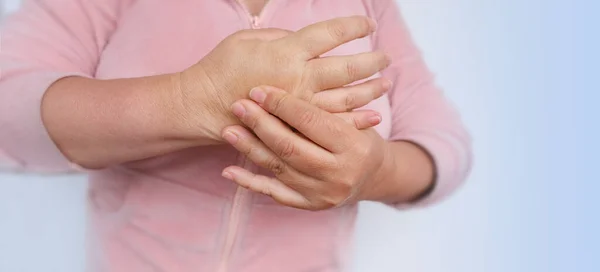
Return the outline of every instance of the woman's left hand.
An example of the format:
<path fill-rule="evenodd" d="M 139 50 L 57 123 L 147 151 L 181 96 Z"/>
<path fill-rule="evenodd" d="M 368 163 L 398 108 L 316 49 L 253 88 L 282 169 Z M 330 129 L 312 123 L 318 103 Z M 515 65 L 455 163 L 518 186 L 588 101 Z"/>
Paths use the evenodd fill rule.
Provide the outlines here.
<path fill-rule="evenodd" d="M 388 161 L 389 151 L 386 141 L 377 134 L 374 129 L 359 130 L 338 117 L 290 95 L 286 92 L 272 87 L 254 88 L 250 94 L 252 100 L 241 100 L 232 105 L 232 111 L 253 133 L 243 126 L 231 126 L 224 129 L 221 136 L 258 166 L 268 169 L 275 174 L 275 178 L 255 174 L 241 167 L 233 166 L 224 169 L 223 176 L 234 181 L 245 188 L 268 195 L 284 205 L 311 210 L 322 210 L 370 198 L 369 191 L 380 185 L 373 184 L 381 180 L 384 161 Z M 290 126 L 296 129 L 299 133 L 292 131 Z"/>

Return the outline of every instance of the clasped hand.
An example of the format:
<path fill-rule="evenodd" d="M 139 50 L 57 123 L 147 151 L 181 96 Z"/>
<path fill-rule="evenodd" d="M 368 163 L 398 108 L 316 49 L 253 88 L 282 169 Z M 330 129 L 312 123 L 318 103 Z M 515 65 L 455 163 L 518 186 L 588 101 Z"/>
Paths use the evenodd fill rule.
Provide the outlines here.
<path fill-rule="evenodd" d="M 286 205 L 304 209 L 319 210 L 366 198 L 368 191 L 365 186 L 366 180 L 374 180 L 384 159 L 385 141 L 371 128 L 382 120 L 378 112 L 368 110 L 355 111 L 383 94 L 392 86 L 390 81 L 380 78 L 353 85 L 356 81 L 367 79 L 389 65 L 390 61 L 384 52 L 368 52 L 351 55 L 322 57 L 322 55 L 343 44 L 369 35 L 376 29 L 375 22 L 367 17 L 353 16 L 316 23 L 294 32 L 278 29 L 267 29 L 240 31 L 228 37 L 198 63 L 180 74 L 172 105 L 176 108 L 186 135 L 193 139 L 203 135 L 218 142 L 226 140 L 256 164 L 272 171 L 276 177 L 257 176 L 242 168 L 232 166 L 224 170 L 223 175 L 250 189 L 266 194 Z M 248 99 L 248 89 L 263 85 L 274 86 L 253 89 L 250 95 L 254 101 Z"/>
<path fill-rule="evenodd" d="M 386 142 L 373 129 L 359 130 L 347 121 L 293 96 L 287 92 L 273 87 L 254 88 L 250 93 L 251 100 L 245 99 L 235 102 L 230 109 L 246 127 L 238 125 L 226 127 L 222 134 L 224 139 L 257 165 L 270 170 L 276 177 L 258 175 L 238 166 L 231 166 L 223 170 L 223 176 L 234 181 L 245 188 L 270 196 L 281 204 L 308 210 L 322 210 L 368 198 L 368 187 L 364 185 L 382 175 L 381 168 L 386 156 Z M 378 117 L 374 117 L 372 121 L 379 124 Z M 295 133 L 290 127 L 295 129 L 300 133 Z"/>

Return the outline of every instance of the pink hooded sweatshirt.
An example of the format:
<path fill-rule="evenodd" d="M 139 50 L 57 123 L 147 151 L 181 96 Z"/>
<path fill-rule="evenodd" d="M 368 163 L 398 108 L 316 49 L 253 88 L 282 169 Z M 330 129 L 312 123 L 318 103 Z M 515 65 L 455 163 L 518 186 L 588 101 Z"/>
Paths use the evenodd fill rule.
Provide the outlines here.
<path fill-rule="evenodd" d="M 0 166 L 11 169 L 49 173 L 69 172 L 74 170 L 49 137 L 40 118 L 41 98 L 50 84 L 63 77 L 76 75 L 102 79 L 139 77 L 181 71 L 199 60 L 227 36 L 241 29 L 271 27 L 295 30 L 316 22 L 348 15 L 367 15 L 378 21 L 378 30 L 370 37 L 351 42 L 331 51 L 328 55 L 349 54 L 381 49 L 392 56 L 392 65 L 380 74 L 394 82 L 393 90 L 365 107 L 381 112 L 384 121 L 375 128 L 385 139 L 412 141 L 426 149 L 434 158 L 437 174 L 436 186 L 430 194 L 415 205 L 428 205 L 445 197 L 465 179 L 471 164 L 470 139 L 457 113 L 434 84 L 433 78 L 411 38 L 394 0 L 270 0 L 259 17 L 252 17 L 237 0 L 25 0 L 23 8 L 7 19 L 2 29 L 0 57 Z M 223 145 L 189 149 L 156 158 L 120 165 L 97 171 L 89 171 L 88 271 L 121 272 L 166 271 L 171 272 L 211 271 L 252 272 L 284 271 L 289 272 L 343 271 L 351 245 L 357 207 L 353 205 L 317 212 L 304 211 L 279 205 L 269 198 L 249 191 L 221 177 L 221 169 L 237 163 L 253 171 L 264 172 L 242 159 L 232 147 Z"/>

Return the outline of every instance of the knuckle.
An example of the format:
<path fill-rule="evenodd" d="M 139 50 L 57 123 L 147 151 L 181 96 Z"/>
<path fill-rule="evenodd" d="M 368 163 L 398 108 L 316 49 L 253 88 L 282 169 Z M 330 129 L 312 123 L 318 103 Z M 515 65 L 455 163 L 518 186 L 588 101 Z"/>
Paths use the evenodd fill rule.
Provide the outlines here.
<path fill-rule="evenodd" d="M 302 126 L 309 126 L 314 124 L 317 120 L 317 116 L 315 112 L 311 111 L 304 111 L 298 114 L 299 122 Z"/>
<path fill-rule="evenodd" d="M 274 67 L 287 67 L 292 61 L 292 56 L 284 51 L 285 50 L 281 50 L 278 48 L 272 48 L 265 51 L 272 52 L 272 61 L 276 66 Z"/>
<path fill-rule="evenodd" d="M 309 103 L 322 109 L 329 112 L 342 112 L 346 109 L 341 98 L 334 97 L 328 96 L 327 94 L 319 93 L 315 94 L 317 95 L 313 95 Z"/>
<path fill-rule="evenodd" d="M 320 65 L 318 61 L 310 61 L 306 66 L 305 70 L 303 74 L 304 77 L 313 78 L 317 78 L 321 76 L 324 72 L 323 65 Z"/>
<path fill-rule="evenodd" d="M 326 68 L 321 65 L 314 65 L 309 68 L 307 75 L 306 80 L 309 81 L 311 86 L 315 88 L 320 90 L 323 86 L 325 86 L 328 80 L 326 76 Z"/>
<path fill-rule="evenodd" d="M 356 106 L 357 101 L 358 99 L 356 94 L 354 93 L 347 93 L 344 103 L 345 109 L 347 111 L 353 110 Z"/>
<path fill-rule="evenodd" d="M 233 41 L 237 41 L 241 40 L 246 39 L 250 36 L 253 35 L 254 31 L 253 30 L 245 29 L 244 30 L 240 30 L 229 36 L 228 38 Z"/>
<path fill-rule="evenodd" d="M 355 79 L 358 77 L 360 69 L 358 65 L 354 62 L 350 61 L 347 61 L 345 67 L 345 71 L 349 79 Z"/>
<path fill-rule="evenodd" d="M 293 74 L 295 84 L 292 86 L 294 86 L 289 92 L 290 94 L 294 94 L 299 91 L 305 90 L 307 89 L 312 90 L 316 87 L 315 83 L 315 79 L 318 78 L 316 72 L 317 74 L 317 69 L 318 65 L 313 62 L 309 62 L 298 65 L 297 64 L 298 68 L 290 71 L 290 74 Z"/>
<path fill-rule="evenodd" d="M 261 117 L 259 116 L 250 116 L 252 117 L 247 117 L 247 121 L 246 122 L 249 128 L 253 130 L 255 130 L 260 127 L 261 119 Z"/>
<path fill-rule="evenodd" d="M 295 148 L 293 144 L 290 140 L 286 138 L 283 138 L 277 142 L 275 146 L 276 151 L 277 149 L 278 156 L 284 159 L 289 158 L 295 154 Z"/>
<path fill-rule="evenodd" d="M 347 30 L 346 26 L 342 23 L 337 21 L 331 21 L 327 26 L 328 32 L 331 37 L 336 41 L 339 41 L 344 40 L 347 35 L 348 30 Z"/>
<path fill-rule="evenodd" d="M 253 157 L 259 150 L 255 147 L 251 146 L 243 150 L 242 153 L 247 157 Z"/>
<path fill-rule="evenodd" d="M 243 29 L 236 32 L 239 35 L 246 35 L 252 33 L 256 32 L 254 31 L 256 30 L 245 29 Z"/>
<path fill-rule="evenodd" d="M 352 183 L 347 179 L 338 179 L 335 181 L 331 181 L 330 185 L 325 194 L 321 196 L 318 202 L 319 204 L 319 208 L 324 209 L 334 208 L 343 205 L 352 197 L 353 193 L 353 188 Z"/>
<path fill-rule="evenodd" d="M 267 185 L 260 187 L 260 192 L 265 195 L 268 196 L 272 196 L 272 191 L 270 186 L 265 186 Z"/>
<path fill-rule="evenodd" d="M 284 173 L 286 168 L 284 163 L 280 160 L 276 158 L 272 158 L 267 164 L 267 168 L 275 175 L 278 176 Z"/>
<path fill-rule="evenodd" d="M 367 157 L 372 153 L 373 147 L 369 144 L 363 144 L 361 145 L 356 145 L 355 147 L 355 151 L 357 155 L 357 157 L 362 158 Z"/>
<path fill-rule="evenodd" d="M 313 176 L 318 178 L 325 177 L 329 176 L 336 168 L 336 164 L 335 160 L 330 159 L 325 156 L 307 156 L 305 162 L 305 166 L 308 170 Z"/>
<path fill-rule="evenodd" d="M 338 137 L 342 142 L 342 140 L 347 141 L 348 137 L 345 134 L 341 124 L 332 124 L 330 127 L 331 133 L 336 137 Z M 355 123 L 357 123 L 356 120 Z"/>
<path fill-rule="evenodd" d="M 324 104 L 321 97 L 316 94 L 312 94 L 312 93 L 307 95 L 307 99 L 306 100 L 309 104 L 319 106 Z"/>
<path fill-rule="evenodd" d="M 272 93 L 268 94 L 265 100 L 265 104 L 272 112 L 276 114 L 282 111 L 285 107 L 285 103 L 287 103 L 288 95 L 289 94 L 281 95 L 270 94 Z"/>
<path fill-rule="evenodd" d="M 307 38 L 304 43 L 302 47 L 304 52 L 307 53 L 312 56 L 314 53 L 315 55 L 317 51 L 315 45 L 316 44 L 314 40 L 312 40 L 309 38 Z"/>
<path fill-rule="evenodd" d="M 344 136 L 342 124 L 335 122 L 327 122 L 327 124 L 328 132 L 332 134 L 330 135 L 337 137 L 341 137 L 340 140 L 344 139 L 345 138 Z M 356 124 L 357 122 L 355 118 L 353 117 L 349 117 L 355 121 L 352 123 Z"/>

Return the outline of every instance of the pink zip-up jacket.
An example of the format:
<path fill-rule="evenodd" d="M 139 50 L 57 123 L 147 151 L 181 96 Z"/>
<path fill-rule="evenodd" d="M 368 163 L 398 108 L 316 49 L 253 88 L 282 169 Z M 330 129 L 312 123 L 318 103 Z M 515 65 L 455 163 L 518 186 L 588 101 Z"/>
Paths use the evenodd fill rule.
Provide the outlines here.
<path fill-rule="evenodd" d="M 227 36 L 241 29 L 269 27 L 297 30 L 312 23 L 342 16 L 367 15 L 379 22 L 377 32 L 370 37 L 350 42 L 332 51 L 329 55 L 358 53 L 378 49 L 386 51 L 392 58 L 392 65 L 380 74 L 394 82 L 393 90 L 365 107 L 381 112 L 384 121 L 376 127 L 381 136 L 391 141 L 406 140 L 419 144 L 432 155 L 436 168 L 436 186 L 430 194 L 415 205 L 428 205 L 445 197 L 465 179 L 471 164 L 470 139 L 457 113 L 434 84 L 433 77 L 411 37 L 393 0 L 270 0 L 259 17 L 251 17 L 236 0 L 26 0 L 22 9 L 6 20 L 1 32 L 0 69 L 0 163 L 3 168 L 48 173 L 70 172 L 74 169 L 49 138 L 40 117 L 41 98 L 50 84 L 63 77 L 75 75 L 104 79 L 138 77 L 182 71 L 199 60 Z M 220 176 L 222 169 L 236 163 L 254 171 L 264 171 L 244 162 L 232 147 L 224 145 L 189 149 L 159 157 L 89 172 L 90 183 L 88 202 L 89 210 L 88 271 L 127 272 L 157 271 L 180 272 L 204 271 L 261 272 L 277 271 L 296 272 L 323 272 L 344 271 L 351 243 L 357 208 L 356 204 L 317 213 L 280 206 L 268 197 L 253 193 Z"/>

